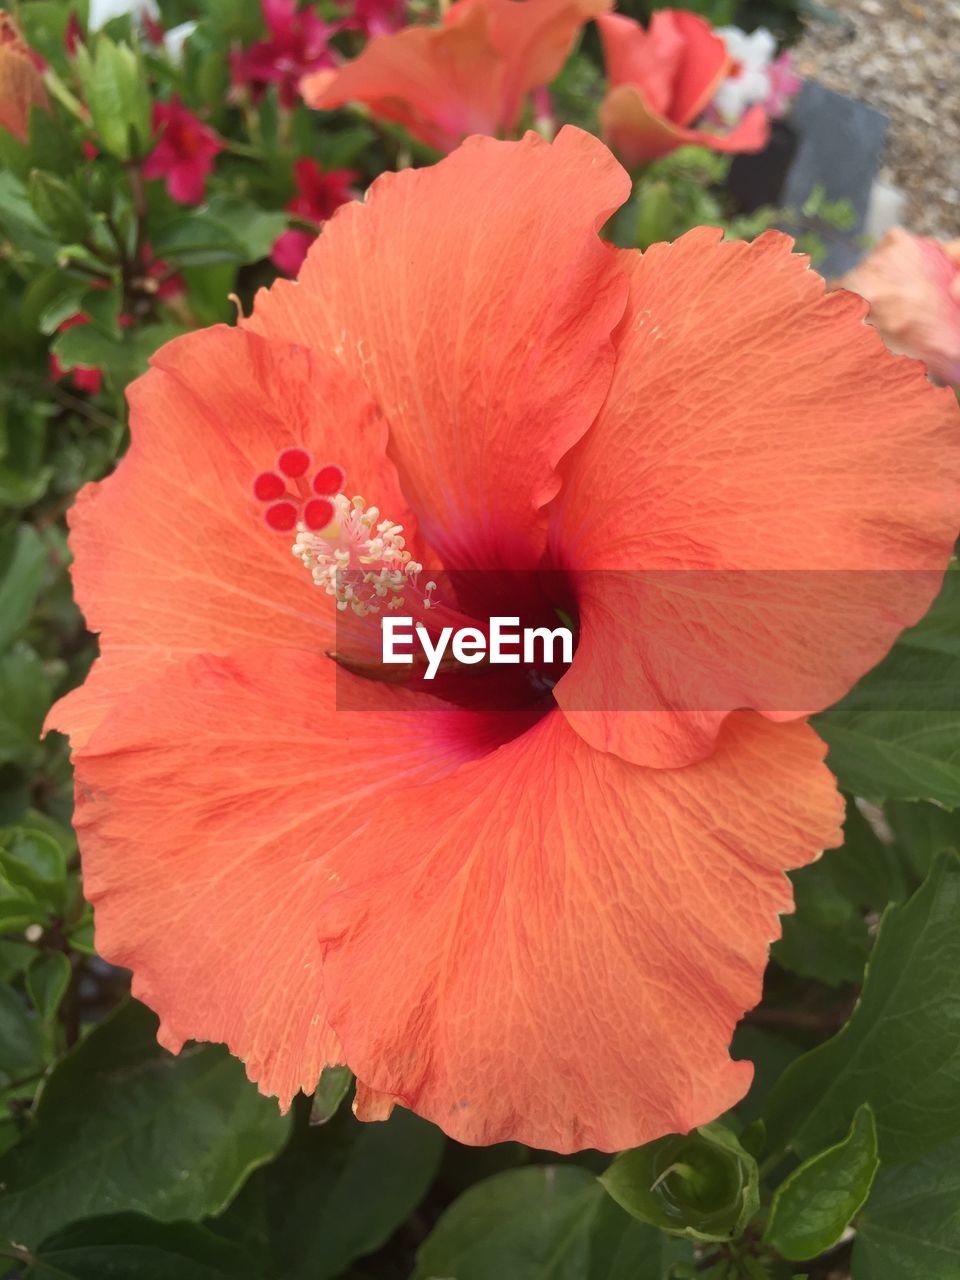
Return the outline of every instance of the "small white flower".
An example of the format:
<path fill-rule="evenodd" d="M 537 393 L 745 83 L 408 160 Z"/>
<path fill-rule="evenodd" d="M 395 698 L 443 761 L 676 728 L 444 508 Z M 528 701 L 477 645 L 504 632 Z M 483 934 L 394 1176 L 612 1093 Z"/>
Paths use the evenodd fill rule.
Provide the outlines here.
<path fill-rule="evenodd" d="M 717 34 L 723 39 L 735 64 L 734 71 L 718 88 L 712 105 L 727 125 L 735 125 L 750 106 L 766 101 L 770 92 L 770 79 L 769 70 L 776 53 L 776 40 L 769 30 L 761 27 L 749 34 L 736 27 L 726 27 L 717 29 Z"/>
<path fill-rule="evenodd" d="M 129 14 L 139 23 L 143 21 L 144 17 L 159 19 L 159 10 L 156 0 L 90 0 L 88 14 L 88 29 L 92 32 L 100 29 L 111 20 Z"/>
<path fill-rule="evenodd" d="M 164 36 L 164 47 L 169 58 L 174 62 L 178 62 L 182 60 L 185 43 L 197 28 L 197 21 L 191 20 L 180 24 L 166 32 Z"/>

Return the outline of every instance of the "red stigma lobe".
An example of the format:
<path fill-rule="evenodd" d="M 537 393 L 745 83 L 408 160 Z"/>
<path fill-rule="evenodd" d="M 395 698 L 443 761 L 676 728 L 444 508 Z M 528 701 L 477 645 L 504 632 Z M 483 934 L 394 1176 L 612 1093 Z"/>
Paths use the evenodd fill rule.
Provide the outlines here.
<path fill-rule="evenodd" d="M 283 497 L 286 491 L 284 480 L 274 472 L 264 471 L 255 478 L 253 488 L 254 495 L 258 500 L 266 502 L 275 501 Z"/>
<path fill-rule="evenodd" d="M 301 447 L 292 447 L 281 451 L 277 461 L 277 467 L 284 476 L 294 479 L 304 476 L 310 465 L 310 454 Z"/>
<path fill-rule="evenodd" d="M 325 497 L 317 497 L 307 502 L 304 507 L 302 519 L 307 528 L 314 531 L 322 530 L 332 522 L 335 512 L 334 506 L 331 500 Z"/>
<path fill-rule="evenodd" d="M 267 505 L 263 516 L 269 529 L 281 533 L 288 533 L 301 524 L 307 529 L 314 532 L 327 528 L 335 519 L 336 511 L 334 500 L 346 483 L 346 473 L 338 463 L 325 463 L 310 478 L 311 454 L 301 446 L 290 446 L 279 453 L 274 469 L 260 471 L 254 478 L 252 490 L 256 500 Z"/>
<path fill-rule="evenodd" d="M 327 497 L 332 496 L 343 490 L 346 477 L 343 468 L 336 464 L 327 464 L 319 469 L 313 479 L 312 486 L 315 493 Z"/>
<path fill-rule="evenodd" d="M 278 532 L 288 532 L 294 529 L 297 523 L 297 509 L 294 503 L 289 501 L 281 501 L 273 504 L 266 510 L 265 519 L 268 526 Z"/>

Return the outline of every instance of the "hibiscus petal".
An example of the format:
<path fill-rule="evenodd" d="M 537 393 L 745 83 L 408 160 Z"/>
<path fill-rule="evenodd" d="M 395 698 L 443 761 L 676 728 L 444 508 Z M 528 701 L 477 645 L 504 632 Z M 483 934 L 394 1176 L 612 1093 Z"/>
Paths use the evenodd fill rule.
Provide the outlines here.
<path fill-rule="evenodd" d="M 557 491 L 556 462 L 588 428 L 606 395 L 614 357 L 611 335 L 623 312 L 626 286 L 613 251 L 598 238 L 597 229 L 630 192 L 628 177 L 600 142 L 569 127 L 550 145 L 531 133 L 519 144 L 475 138 L 435 167 L 380 177 L 364 202 L 337 211 L 308 256 L 296 286 L 282 281 L 258 295 L 250 327 L 336 355 L 368 388 L 390 423 L 391 455 L 397 462 L 401 482 L 427 538 L 450 568 L 525 568 L 538 561 L 545 541 L 541 508 Z"/>
<path fill-rule="evenodd" d="M 606 14 L 597 20 L 610 87 L 632 86 L 643 101 L 648 112 L 668 123 L 687 125 L 703 111 L 729 67 L 730 59 L 723 41 L 703 18 L 687 11 L 662 10 L 653 14 L 647 29 L 623 14 Z"/>
<path fill-rule="evenodd" d="M 732 61 L 723 40 L 702 16 L 679 9 L 672 15 L 675 26 L 683 41 L 684 56 L 681 60 L 674 87 L 670 116 L 678 125 L 688 125 L 702 113 L 712 99 L 719 85 L 729 72 Z M 661 15 L 655 14 L 652 23 Z"/>
<path fill-rule="evenodd" d="M 30 114 L 33 107 L 49 110 L 49 101 L 42 76 L 31 54 L 9 24 L 6 31 L 14 33 L 0 43 L 0 128 L 8 131 L 21 142 L 27 142 L 30 128 Z M 0 15 L 0 22 L 11 23 L 7 15 Z"/>
<path fill-rule="evenodd" d="M 731 708 L 748 705 L 781 720 L 831 704 L 886 653 L 900 631 L 920 618 L 938 589 L 960 519 L 960 416 L 951 393 L 932 387 L 917 363 L 891 356 L 863 319 L 865 304 L 848 293 L 825 294 L 823 283 L 777 232 L 748 243 L 720 243 L 720 232 L 702 229 L 644 253 L 625 255 L 632 291 L 610 394 L 598 421 L 562 465 L 565 479 L 552 536 L 557 556 L 577 569 L 582 633 L 573 665 L 554 690 L 558 701 L 589 742 L 641 764 L 675 766 L 706 755 Z"/>
<path fill-rule="evenodd" d="M 662 157 L 684 145 L 699 145 L 715 151 L 727 153 L 754 152 L 765 146 L 769 136 L 769 121 L 762 107 L 751 107 L 732 131 L 724 135 L 676 125 L 651 109 L 641 92 L 632 85 L 623 85 L 609 91 L 600 106 L 600 120 L 605 138 L 627 164 L 633 166 Z"/>
<path fill-rule="evenodd" d="M 106 959 L 133 969 L 133 991 L 161 1016 L 161 1042 L 176 1052 L 187 1038 L 225 1041 L 265 1092 L 277 1094 L 285 1106 L 299 1088 L 313 1089 L 323 1066 L 342 1061 L 338 1041 L 326 1023 L 317 922 L 321 902 L 340 884 L 335 856 L 340 846 L 362 843 L 364 829 L 377 813 L 401 807 L 418 782 L 442 778 L 469 756 L 496 744 L 452 732 L 458 724 L 483 718 L 454 712 L 410 712 L 400 694 L 337 669 L 332 661 L 304 651 L 255 649 L 224 657 L 197 657 L 170 666 L 118 704 L 76 756 L 78 829 L 87 895 L 95 906 L 97 948 Z M 349 704 L 359 709 L 372 700 L 376 712 L 335 710 L 340 681 L 350 685 Z"/>
<path fill-rule="evenodd" d="M 101 656 L 94 678 L 53 708 L 48 726 L 70 732 L 77 746 L 117 696 L 154 674 L 160 664 L 195 652 L 221 653 L 244 645 L 268 643 L 322 651 L 334 645 L 336 611 L 291 552 L 292 538 L 268 530 L 252 487 L 256 474 L 273 467 L 282 448 L 302 444 L 320 465 L 334 460 L 346 469 L 350 491 L 375 489 L 391 519 L 411 525 L 385 450 L 387 430 L 364 389 L 321 355 L 222 325 L 177 339 L 155 353 L 152 370 L 130 387 L 132 444 L 113 476 L 82 491 L 71 514 L 74 588 L 90 629 L 101 632 Z"/>
<path fill-rule="evenodd" d="M 731 718 L 711 759 L 678 771 L 642 769 L 590 748 L 554 713 L 499 750 L 410 795 L 405 806 L 373 818 L 361 839 L 330 854 L 345 887 L 322 908 L 318 926 L 326 938 L 324 978 L 330 1018 L 351 1067 L 365 1083 L 363 1114 L 382 1112 L 392 1098 L 432 1120 L 457 1140 L 479 1144 L 511 1139 L 558 1151 L 625 1148 L 711 1120 L 745 1094 L 753 1071 L 727 1054 L 738 1016 L 759 999 L 768 945 L 779 934 L 778 914 L 791 909 L 790 887 L 781 869 L 807 862 L 838 839 L 842 807 L 816 735 L 805 725 L 776 726 L 746 714 Z"/>
<path fill-rule="evenodd" d="M 530 92 L 553 81 L 561 71 L 579 32 L 586 21 L 597 18 L 611 7 L 612 0 L 484 0 L 490 16 L 490 30 L 493 43 L 504 60 L 502 126 L 509 131 L 515 127 Z"/>
<path fill-rule="evenodd" d="M 649 30 L 624 14 L 612 13 L 597 18 L 597 28 L 600 36 L 608 82 L 612 89 L 629 84 L 640 92 L 652 111 L 665 115 L 669 110 L 683 52 L 683 43 L 672 13 L 662 11 L 653 15 Z"/>
<path fill-rule="evenodd" d="M 359 55 L 335 70 L 324 70 L 305 76 L 300 86 L 306 104 L 314 109 L 328 110 L 353 102 L 366 104 L 376 116 L 400 124 L 426 145 L 445 151 L 451 150 L 470 132 L 497 134 L 501 123 L 503 62 L 491 42 L 484 5 L 466 1 L 438 28 L 415 26 L 371 40 Z"/>
<path fill-rule="evenodd" d="M 862 296 L 871 304 L 869 318 L 892 350 L 922 359 L 928 366 L 930 374 L 947 385 L 960 386 L 960 254 L 951 244 L 911 235 L 898 226 L 887 232 L 876 248 L 838 283 Z"/>

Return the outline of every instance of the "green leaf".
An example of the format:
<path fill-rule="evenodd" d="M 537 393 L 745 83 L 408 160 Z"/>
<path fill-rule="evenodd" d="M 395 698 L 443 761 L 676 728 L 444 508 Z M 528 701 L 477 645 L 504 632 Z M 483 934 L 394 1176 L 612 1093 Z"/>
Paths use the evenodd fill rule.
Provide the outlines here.
<path fill-rule="evenodd" d="M 790 875 L 794 887 L 795 911 L 782 920 L 782 938 L 771 948 L 772 959 L 792 972 L 832 985 L 859 982 L 873 942 L 864 916 L 867 911 L 881 911 L 891 901 L 900 901 L 909 896 L 912 881 L 899 850 L 879 839 L 853 800 L 848 800 L 842 847 L 827 851 L 814 863 Z"/>
<path fill-rule="evenodd" d="M 17 827 L 7 829 L 0 837 L 0 868 L 8 882 L 18 889 L 29 893 L 54 909 L 63 906 L 66 871 L 66 855 L 62 846 L 51 836 L 41 831 Z"/>
<path fill-rule="evenodd" d="M 686 1135 L 671 1135 L 617 1156 L 600 1180 L 613 1199 L 631 1214 L 654 1227 L 693 1239 L 708 1241 L 727 1240 L 739 1236 L 759 1208 L 759 1176 L 755 1158 L 743 1148 L 734 1134 L 719 1122 L 699 1128 Z"/>
<path fill-rule="evenodd" d="M 64 117 L 59 113 L 40 110 L 31 114 L 29 148 L 32 167 L 54 174 L 70 173 L 83 164 L 83 153 L 78 141 L 71 130 L 65 126 Z"/>
<path fill-rule="evenodd" d="M 794 973 L 831 985 L 859 982 L 872 944 L 863 913 L 839 888 L 834 877 L 831 854 L 837 851 L 829 851 L 818 861 L 790 876 L 794 886 L 795 912 L 782 918 L 782 937 L 772 947 L 771 956 L 778 964 Z"/>
<path fill-rule="evenodd" d="M 213 195 L 202 208 L 187 215 L 178 215 L 157 229 L 152 238 L 152 245 L 156 255 L 178 267 L 193 267 L 227 263 L 238 265 L 254 263 L 268 256 L 277 237 L 287 229 L 288 217 L 285 212 L 264 210 L 247 200 L 224 194 Z"/>
<path fill-rule="evenodd" d="M 884 815 L 913 874 L 921 880 L 928 874 L 932 861 L 937 854 L 948 849 L 960 850 L 960 811 L 949 812 L 934 804 L 900 801 L 893 801 L 884 806 Z"/>
<path fill-rule="evenodd" d="M 220 193 L 210 197 L 202 212 L 229 230 L 234 241 L 242 248 L 242 263 L 254 263 L 268 256 L 276 239 L 286 230 L 288 220 L 286 212 L 265 210 L 251 202 L 235 196 Z"/>
<path fill-rule="evenodd" d="M 51 349 L 64 370 L 76 368 L 106 368 L 115 361 L 119 342 L 92 324 L 78 324 L 59 334 L 53 341 Z"/>
<path fill-rule="evenodd" d="M 82 241 L 91 230 L 91 219 L 86 205 L 74 189 L 56 175 L 38 169 L 31 172 L 28 189 L 30 202 L 39 219 L 64 241 Z"/>
<path fill-rule="evenodd" d="M 240 1247 L 223 1240 L 204 1227 L 188 1222 L 161 1223 L 142 1215 L 126 1213 L 94 1218 L 71 1225 L 49 1237 L 35 1251 L 33 1263 L 25 1273 L 24 1280 L 128 1280 L 228 1280 L 258 1280 L 263 1274 Z"/>
<path fill-rule="evenodd" d="M 877 803 L 887 799 L 933 800 L 950 809 L 960 804 L 960 653 L 960 570 L 947 573 L 942 591 L 925 619 L 902 636 L 886 659 L 867 675 L 844 700 L 812 721 L 830 747 L 828 762 L 845 789 Z"/>
<path fill-rule="evenodd" d="M 0 229 L 16 250 L 42 262 L 51 264 L 55 262 L 59 245 L 36 215 L 30 203 L 25 185 L 10 172 L 0 172 Z"/>
<path fill-rule="evenodd" d="M 928 865 L 917 879 L 912 876 L 909 864 L 898 847 L 879 838 L 856 802 L 848 798 L 844 828 L 844 841 L 841 849 L 829 851 L 831 871 L 838 886 L 851 900 L 871 911 L 882 911 L 891 902 L 905 901 L 916 886 L 925 876 Z"/>
<path fill-rule="evenodd" d="M 145 153 L 151 139 L 151 103 L 148 80 L 140 59 L 132 49 L 125 45 L 116 44 L 101 33 L 97 38 L 92 53 L 87 45 L 79 44 L 75 57 L 75 65 L 82 87 L 84 101 L 90 112 L 100 142 L 105 150 L 124 161 Z"/>
<path fill-rule="evenodd" d="M 321 1125 L 327 1123 L 337 1113 L 353 1082 L 353 1074 L 347 1066 L 337 1066 L 324 1069 L 313 1098 L 310 1115 L 310 1124 Z"/>
<path fill-rule="evenodd" d="M 35 947 L 25 942 L 8 939 L 2 939 L 0 943 L 0 984 L 8 983 L 11 979 L 20 975 L 25 970 L 36 954 Z"/>
<path fill-rule="evenodd" d="M 149 358 L 160 345 L 184 332 L 179 326 L 167 324 L 147 325 L 124 331 L 119 339 L 114 338 L 91 324 L 76 326 L 58 335 L 51 347 L 65 370 L 79 366 L 101 368 L 106 372 L 115 386 L 122 388 L 146 370 Z"/>
<path fill-rule="evenodd" d="M 399 1107 L 385 1123 L 361 1124 L 348 1109 L 341 1109 L 326 1126 L 301 1125 L 281 1157 L 255 1175 L 221 1223 L 224 1234 L 233 1235 L 254 1219 L 265 1223 L 267 1251 L 283 1280 L 330 1280 L 341 1275 L 354 1260 L 381 1247 L 420 1203 L 436 1175 L 445 1141 L 440 1130 Z"/>
<path fill-rule="evenodd" d="M 573 1164 L 521 1168 L 501 1173 L 474 1185 L 448 1208 L 418 1252 L 413 1280 L 435 1280 L 440 1277 L 462 1280 L 611 1280 L 661 1280 L 672 1262 L 692 1257 L 689 1243 L 672 1239 L 629 1217 L 605 1195 L 589 1171 Z"/>
<path fill-rule="evenodd" d="M 155 255 L 175 267 L 202 266 L 223 263 L 240 264 L 246 256 L 242 246 L 231 229 L 224 223 L 200 211 L 192 214 L 178 216 L 158 228 L 151 242 Z"/>
<path fill-rule="evenodd" d="M 128 1210 L 146 1213 L 162 1221 L 202 1217 L 221 1211 L 253 1169 L 273 1156 L 285 1140 L 289 1128 L 275 1101 L 260 1096 L 244 1075 L 242 1066 L 219 1047 L 189 1047 L 175 1058 L 156 1044 L 156 1018 L 142 1006 L 130 1001 L 93 1031 L 56 1066 L 43 1091 L 32 1131 L 0 1161 L 0 1181 L 6 1189 L 0 1200 L 0 1241 L 15 1240 L 30 1247 L 67 1223 L 87 1216 Z"/>
<path fill-rule="evenodd" d="M 0 764 L 12 762 L 32 763 L 40 753 L 40 737 L 43 721 L 52 700 L 52 685 L 41 661 L 34 651 L 21 641 L 5 653 L 0 653 Z"/>
<path fill-rule="evenodd" d="M 48 336 L 54 334 L 62 323 L 82 310 L 81 300 L 86 292 L 88 281 L 67 281 L 62 290 L 58 291 L 43 308 L 38 319 L 38 327 L 40 332 Z"/>
<path fill-rule="evenodd" d="M 656 242 L 670 239 L 676 216 L 670 184 L 665 181 L 639 182 L 634 197 L 636 206 L 635 223 L 635 244 L 644 250 Z"/>
<path fill-rule="evenodd" d="M 92 910 L 89 905 L 85 903 L 80 920 L 70 928 L 67 935 L 71 948 L 84 954 L 91 955 L 96 955 Z"/>
<path fill-rule="evenodd" d="M 786 1068 L 802 1051 L 795 1042 L 781 1035 L 744 1021 L 736 1028 L 731 1048 L 731 1055 L 734 1059 L 749 1060 L 754 1065 L 754 1076 L 748 1095 L 737 1105 L 736 1112 L 738 1117 L 744 1124 L 751 1125 L 761 1117 L 767 1096 L 775 1083 Z"/>
<path fill-rule="evenodd" d="M 844 1141 L 818 1154 L 801 1165 L 775 1191 L 763 1240 L 792 1262 L 813 1259 L 837 1243 L 848 1225 L 865 1203 L 879 1165 L 876 1126 L 870 1107 L 864 1104 L 856 1113 L 850 1132 Z"/>
<path fill-rule="evenodd" d="M 960 1131 L 960 893 L 960 858 L 949 852 L 938 859 L 927 881 L 906 904 L 890 908 L 884 917 L 866 975 L 861 997 L 848 1023 L 831 1040 L 794 1061 L 772 1090 L 765 1118 L 772 1150 L 792 1149 L 804 1158 L 841 1139 L 861 1102 L 869 1103 L 876 1118 L 883 1164 L 914 1160 Z"/>
<path fill-rule="evenodd" d="M 632 1217 L 598 1187 L 600 1196 L 596 1212 L 590 1228 L 589 1261 L 584 1280 L 671 1280 L 677 1263 L 693 1263 L 693 1246 L 690 1241 L 662 1232 Z"/>
<path fill-rule="evenodd" d="M 0 985 L 0 1085 L 6 1086 L 12 1081 L 27 1076 L 42 1067 L 43 1063 L 41 1032 L 39 1024 L 20 995 L 8 986 Z"/>
<path fill-rule="evenodd" d="M 26 626 L 44 581 L 44 571 L 47 561 L 47 550 L 32 525 L 23 524 L 0 540 L 0 649 L 6 649 Z"/>
<path fill-rule="evenodd" d="M 852 1261 L 852 1274 L 855 1280 L 956 1280 L 960 1273 L 960 1140 L 956 1139 L 943 1145 L 921 1162 L 879 1172 L 867 1206 L 859 1221 Z"/>
<path fill-rule="evenodd" d="M 47 952 L 37 956 L 31 964 L 26 973 L 25 982 L 27 992 L 38 1014 L 47 1023 L 55 1017 L 60 1004 L 69 986 L 72 969 L 68 958 L 63 952 Z"/>

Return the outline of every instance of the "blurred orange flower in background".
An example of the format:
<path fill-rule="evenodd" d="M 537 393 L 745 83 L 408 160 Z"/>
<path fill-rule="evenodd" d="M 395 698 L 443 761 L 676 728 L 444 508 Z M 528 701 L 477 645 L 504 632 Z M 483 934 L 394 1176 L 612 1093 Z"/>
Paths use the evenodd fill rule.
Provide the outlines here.
<path fill-rule="evenodd" d="M 363 201 L 338 208 L 309 252 L 299 278 L 259 292 L 250 318 L 188 334 L 161 348 L 130 392 L 132 445 L 112 476 L 83 490 L 71 517 L 75 592 L 102 651 L 86 683 L 56 705 L 51 724 L 70 733 L 77 778 L 77 827 L 101 955 L 133 970 L 133 992 L 160 1013 L 162 1043 L 176 1051 L 189 1039 L 224 1040 L 263 1089 L 287 1103 L 328 1065 L 345 1061 L 357 1076 L 357 1114 L 380 1119 L 398 1101 L 469 1144 L 514 1140 L 559 1151 L 626 1148 L 712 1120 L 746 1093 L 753 1067 L 728 1055 L 736 1020 L 759 999 L 769 945 L 793 901 L 785 872 L 838 841 L 842 804 L 819 738 L 801 717 L 842 695 L 928 607 L 950 557 L 960 515 L 960 416 L 952 396 L 886 350 L 855 297 L 826 289 L 779 232 L 732 244 L 705 227 L 643 253 L 614 250 L 597 231 L 630 194 L 630 178 L 597 139 L 567 126 L 554 141 L 472 139 L 439 165 L 378 178 Z M 408 610 L 430 628 L 447 607 L 555 625 L 559 606 L 544 582 L 561 580 L 580 641 L 570 666 L 551 687 L 518 666 L 449 674 L 430 697 L 350 669 L 352 627 L 379 640 L 378 613 L 335 608 L 331 573 L 339 564 L 379 583 L 399 564 Z M 420 567 L 473 577 L 470 597 L 422 608 Z M 730 685 L 726 707 L 690 703 L 706 664 Z M 577 695 L 624 685 L 637 697 L 626 710 Z M 495 709 L 505 680 L 514 696 L 510 710 Z M 708 592 L 689 571 L 712 573 Z M 786 683 L 792 701 L 768 702 Z"/>
<path fill-rule="evenodd" d="M 860 264 L 838 281 L 840 286 L 862 295 L 870 304 L 869 321 L 876 326 L 891 350 L 924 360 L 932 377 L 944 384 L 960 387 L 960 240 L 946 242 L 912 235 L 901 228 L 891 229 L 876 247 Z"/>
<path fill-rule="evenodd" d="M 557 77 L 583 24 L 607 9 L 611 0 L 460 0 L 447 10 L 439 27 L 411 26 L 398 32 L 373 38 L 359 56 L 336 70 L 324 70 L 304 77 L 301 87 L 307 105 L 325 111 L 353 102 L 366 104 L 375 116 L 403 125 L 416 139 L 438 150 L 450 151 L 468 134 L 497 135 L 515 130 L 529 94 Z"/>
<path fill-rule="evenodd" d="M 12 18 L 4 11 L 0 10 L 0 127 L 7 130 L 23 143 L 28 139 L 31 107 L 49 108 L 49 101 L 42 74 L 45 65 L 43 59 L 24 42 Z"/>
<path fill-rule="evenodd" d="M 659 158 L 688 143 L 726 152 L 759 151 L 767 142 L 769 131 L 768 115 L 760 105 L 749 107 L 735 127 L 725 134 L 691 127 L 704 112 L 734 65 L 725 43 L 705 19 L 689 11 L 664 9 L 653 14 L 647 29 L 629 17 L 618 14 L 600 15 L 598 22 L 610 88 L 600 108 L 600 118 L 605 138 L 627 164 L 634 165 Z"/>

